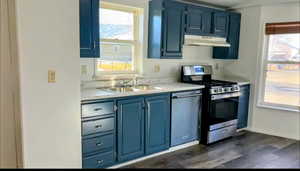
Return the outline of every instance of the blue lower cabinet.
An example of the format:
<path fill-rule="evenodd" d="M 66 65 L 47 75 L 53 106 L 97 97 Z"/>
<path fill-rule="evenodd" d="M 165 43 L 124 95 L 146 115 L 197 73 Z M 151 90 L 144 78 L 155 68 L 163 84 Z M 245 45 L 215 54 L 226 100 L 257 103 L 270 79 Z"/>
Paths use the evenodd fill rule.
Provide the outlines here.
<path fill-rule="evenodd" d="M 107 101 L 85 102 L 82 105 L 82 159 L 83 157 L 82 166 L 85 169 L 89 169 L 106 168 L 111 166 L 116 163 L 116 113 L 114 109 L 115 103 L 114 99 Z"/>
<path fill-rule="evenodd" d="M 161 95 L 163 96 L 159 96 L 149 97 L 145 99 L 146 105 L 146 144 L 145 142 L 146 148 L 146 155 L 162 151 L 168 149 L 170 146 L 170 96 L 168 95 Z"/>
<path fill-rule="evenodd" d="M 82 142 L 83 164 L 83 168 L 105 168 L 113 165 L 118 164 L 141 157 L 166 150 L 170 147 L 170 122 L 171 113 L 170 94 L 166 93 L 166 94 L 153 95 L 149 96 L 140 96 L 117 99 L 113 102 L 117 107 L 116 117 L 111 116 L 104 118 L 99 116 L 103 115 L 96 116 L 95 119 L 91 118 L 82 121 L 82 135 L 83 133 Z M 101 104 L 93 106 L 101 107 Z"/>
<path fill-rule="evenodd" d="M 101 119 L 88 121 L 84 121 L 82 124 L 83 130 L 82 132 L 83 136 L 84 136 L 96 133 L 100 133 L 109 131 L 113 131 L 115 127 L 115 118 L 107 118 L 105 119 Z"/>
<path fill-rule="evenodd" d="M 249 103 L 250 89 L 250 85 L 245 85 L 247 86 L 241 86 L 241 95 L 239 99 L 238 117 L 238 129 L 245 128 L 248 126 L 248 119 Z"/>
<path fill-rule="evenodd" d="M 90 138 L 84 139 L 82 141 L 82 150 L 83 154 L 93 153 L 94 152 L 99 151 L 103 151 L 107 149 L 112 150 L 114 146 L 114 134 L 109 134 L 107 135 Z"/>
<path fill-rule="evenodd" d="M 86 156 L 83 160 L 83 168 L 95 169 L 96 168 L 103 168 L 113 165 L 115 161 L 114 153 L 112 152 L 105 152 L 107 153 L 102 153 L 95 155 L 87 157 Z"/>
<path fill-rule="evenodd" d="M 133 98 L 131 99 L 120 100 L 117 102 L 118 110 L 117 114 L 118 120 L 118 133 L 117 131 L 118 137 L 118 153 L 117 151 L 118 161 L 121 162 L 126 161 L 140 157 L 144 155 L 145 146 L 144 145 L 145 124 L 144 109 L 144 98 Z"/>

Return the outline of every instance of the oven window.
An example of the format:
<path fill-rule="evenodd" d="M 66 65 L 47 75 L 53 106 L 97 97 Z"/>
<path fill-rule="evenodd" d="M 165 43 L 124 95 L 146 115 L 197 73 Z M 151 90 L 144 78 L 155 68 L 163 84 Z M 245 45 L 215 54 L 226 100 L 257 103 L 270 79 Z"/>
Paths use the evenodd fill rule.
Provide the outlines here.
<path fill-rule="evenodd" d="M 237 119 L 238 105 L 238 98 L 227 98 L 229 99 L 224 99 L 216 100 L 212 101 L 211 111 L 210 114 L 210 121 L 214 124 L 220 123 L 232 120 Z"/>

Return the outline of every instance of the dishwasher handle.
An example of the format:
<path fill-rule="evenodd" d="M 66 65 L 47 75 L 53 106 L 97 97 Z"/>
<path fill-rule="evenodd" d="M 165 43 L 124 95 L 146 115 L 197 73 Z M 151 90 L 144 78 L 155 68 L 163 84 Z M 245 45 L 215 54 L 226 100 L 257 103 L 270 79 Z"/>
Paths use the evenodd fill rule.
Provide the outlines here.
<path fill-rule="evenodd" d="M 196 97 L 202 96 L 202 94 L 195 94 L 193 95 L 186 95 L 176 96 L 178 95 L 172 96 L 172 99 L 187 98 Z"/>

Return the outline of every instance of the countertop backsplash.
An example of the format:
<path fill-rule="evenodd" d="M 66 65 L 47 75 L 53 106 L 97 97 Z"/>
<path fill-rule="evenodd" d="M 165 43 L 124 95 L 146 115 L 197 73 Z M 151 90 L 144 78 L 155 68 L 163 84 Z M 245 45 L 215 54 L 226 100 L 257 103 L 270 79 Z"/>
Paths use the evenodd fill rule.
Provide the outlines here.
<path fill-rule="evenodd" d="M 81 84 L 81 88 L 84 89 L 89 88 L 93 88 L 98 87 L 96 88 L 103 87 L 111 87 L 119 85 L 121 85 L 124 80 L 128 81 L 132 81 L 128 84 L 132 85 L 134 81 L 133 80 L 135 79 L 122 79 L 118 80 L 106 80 L 82 81 Z M 175 78 L 143 78 L 139 77 L 137 80 L 136 84 L 141 85 L 145 85 L 164 84 L 178 82 L 179 80 Z"/>
<path fill-rule="evenodd" d="M 212 47 L 193 47 L 183 46 L 183 59 L 155 59 L 143 58 L 140 69 L 142 74 L 138 76 L 138 84 L 158 84 L 172 82 L 179 82 L 181 75 L 181 66 L 186 65 L 200 65 L 204 64 L 213 66 L 213 75 L 221 77 L 224 75 L 224 60 L 218 60 L 212 58 Z M 100 77 L 96 78 L 92 75 L 95 75 L 95 63 L 96 59 L 81 59 L 81 70 L 84 68 L 85 74 L 82 70 L 81 81 L 81 88 L 105 87 L 117 85 L 122 81 L 115 79 L 108 75 L 104 75 Z M 159 71 L 155 70 L 159 66 Z M 103 77 L 108 77 L 105 79 L 101 78 Z M 132 79 L 135 77 L 131 75 Z M 117 79 L 120 79 L 119 75 Z"/>

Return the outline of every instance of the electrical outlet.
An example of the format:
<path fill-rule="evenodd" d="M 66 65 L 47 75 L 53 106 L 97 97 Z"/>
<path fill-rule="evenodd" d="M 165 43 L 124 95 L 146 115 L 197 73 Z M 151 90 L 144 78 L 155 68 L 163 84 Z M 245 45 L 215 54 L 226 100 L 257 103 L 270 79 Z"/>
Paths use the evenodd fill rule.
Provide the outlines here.
<path fill-rule="evenodd" d="M 87 75 L 87 71 L 88 73 L 87 69 L 88 71 L 87 65 L 81 65 L 81 75 Z"/>
<path fill-rule="evenodd" d="M 155 73 L 160 72 L 160 65 L 158 63 L 156 66 L 155 64 L 154 71 L 155 72 L 157 72 Z"/>
<path fill-rule="evenodd" d="M 216 63 L 215 66 L 215 70 L 219 70 L 219 63 Z"/>
<path fill-rule="evenodd" d="M 48 83 L 56 83 L 56 71 L 50 70 L 48 72 Z"/>

